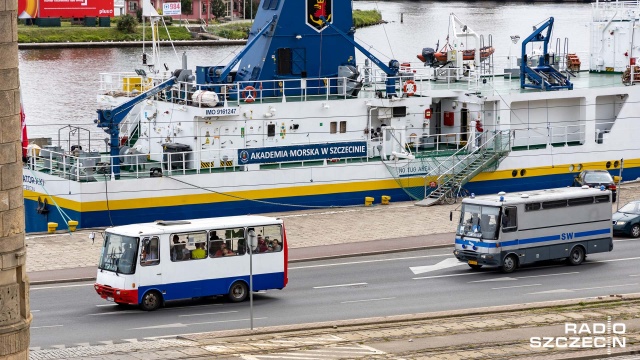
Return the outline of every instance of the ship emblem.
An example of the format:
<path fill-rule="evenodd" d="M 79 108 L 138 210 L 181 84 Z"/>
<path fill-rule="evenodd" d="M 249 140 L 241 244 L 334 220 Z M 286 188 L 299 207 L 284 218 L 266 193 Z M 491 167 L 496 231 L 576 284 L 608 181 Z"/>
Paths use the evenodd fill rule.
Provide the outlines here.
<path fill-rule="evenodd" d="M 328 22 L 332 22 L 332 4 L 333 0 L 307 0 L 307 24 L 312 27 L 318 31 L 322 31 L 326 25 L 325 24 L 322 19 L 323 18 Z"/>
<path fill-rule="evenodd" d="M 248 152 L 245 150 L 244 150 L 240 152 L 240 161 L 243 163 L 247 163 L 248 161 Z"/>

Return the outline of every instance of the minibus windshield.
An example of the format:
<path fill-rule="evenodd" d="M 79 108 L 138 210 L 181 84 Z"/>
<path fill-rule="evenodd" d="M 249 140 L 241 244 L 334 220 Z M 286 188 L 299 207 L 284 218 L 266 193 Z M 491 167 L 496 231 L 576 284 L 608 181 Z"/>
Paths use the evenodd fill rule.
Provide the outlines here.
<path fill-rule="evenodd" d="M 135 262 L 138 245 L 138 238 L 123 236 L 115 234 L 106 233 L 99 264 L 99 269 L 125 274 L 133 274 L 135 271 Z"/>
<path fill-rule="evenodd" d="M 460 220 L 459 224 L 456 231 L 456 235 L 475 237 L 490 240 L 497 240 L 498 220 L 500 212 L 500 208 L 498 207 L 464 203 L 462 206 Z"/>

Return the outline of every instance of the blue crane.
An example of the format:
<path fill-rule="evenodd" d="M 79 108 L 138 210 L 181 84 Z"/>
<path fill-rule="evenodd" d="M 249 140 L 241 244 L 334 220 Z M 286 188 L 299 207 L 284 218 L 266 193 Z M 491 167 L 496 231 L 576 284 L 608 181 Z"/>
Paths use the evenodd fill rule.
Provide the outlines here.
<path fill-rule="evenodd" d="M 162 91 L 172 86 L 176 83 L 176 77 L 174 76 L 126 102 L 112 109 L 97 109 L 98 119 L 96 120 L 97 126 L 101 128 L 110 135 L 110 155 L 112 163 L 112 172 L 117 179 L 120 175 L 120 157 L 119 150 L 120 146 L 119 135 L 119 125 L 131 110 L 135 106 L 141 102 L 156 95 Z"/>
<path fill-rule="evenodd" d="M 573 84 L 569 81 L 567 77 L 550 65 L 550 55 L 548 51 L 550 37 L 553 28 L 554 18 L 551 17 L 545 22 L 523 41 L 522 46 L 522 54 L 520 68 L 520 74 L 521 88 L 533 88 L 545 90 L 573 89 Z M 543 53 L 540 57 L 537 66 L 531 67 L 527 65 L 527 60 L 526 45 L 531 42 L 543 42 Z M 546 30 L 545 34 L 542 33 Z"/>

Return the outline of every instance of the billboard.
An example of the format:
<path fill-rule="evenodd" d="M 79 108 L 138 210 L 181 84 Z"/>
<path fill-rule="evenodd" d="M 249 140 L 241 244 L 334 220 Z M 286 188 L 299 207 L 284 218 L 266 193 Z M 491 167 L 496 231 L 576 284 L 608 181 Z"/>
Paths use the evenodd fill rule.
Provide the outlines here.
<path fill-rule="evenodd" d="M 18 0 L 18 13 L 20 18 L 58 18 L 60 17 L 65 18 L 102 17 L 109 17 L 114 16 L 114 0 Z"/>

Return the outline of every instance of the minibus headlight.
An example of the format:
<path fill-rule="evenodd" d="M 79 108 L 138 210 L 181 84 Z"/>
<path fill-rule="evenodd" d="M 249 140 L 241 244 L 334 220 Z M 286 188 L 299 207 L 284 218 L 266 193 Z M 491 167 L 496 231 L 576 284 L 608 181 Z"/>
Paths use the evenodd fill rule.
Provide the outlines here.
<path fill-rule="evenodd" d="M 617 220 L 616 225 L 625 225 L 626 223 L 626 221 L 618 221 Z"/>
<path fill-rule="evenodd" d="M 489 254 L 482 254 L 481 257 L 483 259 L 493 259 L 493 255 Z"/>
<path fill-rule="evenodd" d="M 454 250 L 454 255 L 459 255 L 459 250 Z"/>
<path fill-rule="evenodd" d="M 120 295 L 120 290 L 117 290 L 116 293 L 116 295 Z"/>

